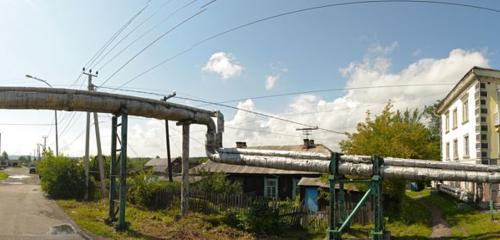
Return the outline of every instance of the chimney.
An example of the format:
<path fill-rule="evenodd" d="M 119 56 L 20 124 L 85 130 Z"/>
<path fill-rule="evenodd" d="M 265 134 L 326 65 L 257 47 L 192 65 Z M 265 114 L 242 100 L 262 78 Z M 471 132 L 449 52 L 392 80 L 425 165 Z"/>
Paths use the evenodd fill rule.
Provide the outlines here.
<path fill-rule="evenodd" d="M 303 144 L 304 142 L 303 148 L 306 149 L 314 148 L 315 146 L 314 140 L 310 139 L 303 139 Z"/>
<path fill-rule="evenodd" d="M 310 139 L 309 142 L 309 147 L 311 148 L 315 148 L 315 144 L 313 139 Z"/>
<path fill-rule="evenodd" d="M 247 148 L 247 146 L 246 142 L 241 141 L 237 141 L 236 144 L 236 148 Z"/>

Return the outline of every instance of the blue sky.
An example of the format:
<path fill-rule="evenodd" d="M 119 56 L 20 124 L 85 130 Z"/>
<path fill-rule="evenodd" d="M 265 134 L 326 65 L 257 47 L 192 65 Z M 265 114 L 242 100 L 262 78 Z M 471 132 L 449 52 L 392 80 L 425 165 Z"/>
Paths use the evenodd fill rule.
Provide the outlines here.
<path fill-rule="evenodd" d="M 498 31 L 499 14 L 475 9 L 450 6 L 409 3 L 384 3 L 344 6 L 317 10 L 283 17 L 251 26 L 217 38 L 198 46 L 191 51 L 132 82 L 127 87 L 153 90 L 167 93 L 174 90 L 181 96 L 189 96 L 215 101 L 295 91 L 365 85 L 383 85 L 385 77 L 393 76 L 386 82 L 407 80 L 403 73 L 413 64 L 421 62 L 421 72 L 425 72 L 434 66 L 449 74 L 442 77 L 432 75 L 428 82 L 455 82 L 473 65 L 482 65 L 500 69 Z M 25 74 L 35 75 L 61 87 L 68 87 L 78 76 L 82 67 L 115 31 L 148 2 L 146 1 L 36 1 L 0 0 L 0 65 L 3 72 L 1 85 L 42 86 L 38 83 L 24 78 Z M 219 0 L 209 5 L 208 9 L 162 39 L 133 61 L 108 82 L 105 86 L 118 86 L 148 68 L 211 35 L 242 23 L 287 11 L 343 1 L 298 0 L 290 1 L 265 1 Z M 333 110 L 351 94 L 364 94 L 342 91 L 302 96 L 293 96 L 243 102 L 239 106 L 274 114 L 309 111 L 332 107 L 330 114 L 303 119 L 294 117 L 290 118 L 341 130 L 352 130 L 359 117 L 354 117 L 342 125 L 335 125 L 335 118 L 341 114 Z M 100 84 L 122 64 L 157 36 L 200 10 L 201 6 L 211 1 L 199 0 L 178 12 L 100 71 L 95 83 Z M 30 152 L 42 136 L 50 133 L 49 143 L 54 140 L 49 126 L 36 126 L 16 127 L 0 125 L 0 132 L 4 133 L 3 149 L 17 154 Z M 173 0 L 162 8 L 164 1 L 152 0 L 146 9 L 124 33 L 157 11 L 159 12 L 117 47 L 116 51 L 189 1 Z M 163 150 L 161 123 L 134 119 L 132 123 L 137 142 L 144 138 L 156 139 L 154 143 L 144 146 L 136 144 L 138 155 L 162 155 Z M 223 108 L 228 124 L 253 123 L 243 127 L 296 135 L 292 125 L 282 129 L 272 121 L 253 117 Z M 2 123 L 52 123 L 52 113 L 48 111 L 23 111 L 1 110 Z M 214 53 L 223 53 L 233 65 L 242 69 L 227 79 L 204 68 Z M 60 138 L 67 144 L 76 139 L 73 145 L 64 150 L 67 154 L 78 155 L 83 153 L 83 137 L 77 138 L 83 128 L 83 113 L 81 119 Z M 293 141 L 266 134 L 237 132 L 228 134 L 228 140 L 252 140 L 272 144 L 293 143 Z M 419 98 L 426 89 L 406 94 L 413 102 L 406 104 L 402 101 L 399 107 L 417 107 L 442 97 L 451 86 L 438 89 L 432 97 Z M 499 9 L 500 1 L 456 1 Z M 365 101 L 382 103 L 398 97 L 397 93 L 387 92 L 386 96 Z M 330 142 L 333 149 L 340 138 L 317 133 L 318 138 Z M 380 106 L 370 109 L 355 107 L 364 101 L 350 101 L 357 104 L 347 106 L 363 114 L 366 110 L 377 111 Z M 108 137 L 109 119 L 102 115 L 104 138 Z M 147 124 L 153 124 L 158 133 L 142 134 Z M 266 88 L 266 77 L 276 78 L 273 88 Z M 375 71 L 377 78 L 362 76 L 369 70 Z M 456 48 L 464 51 L 455 58 L 451 54 Z M 61 112 L 61 119 L 68 121 L 70 114 Z M 350 66 L 352 71 L 348 74 L 342 71 Z M 363 82 L 359 78 L 374 80 Z M 411 83 L 419 81 L 412 78 Z"/>

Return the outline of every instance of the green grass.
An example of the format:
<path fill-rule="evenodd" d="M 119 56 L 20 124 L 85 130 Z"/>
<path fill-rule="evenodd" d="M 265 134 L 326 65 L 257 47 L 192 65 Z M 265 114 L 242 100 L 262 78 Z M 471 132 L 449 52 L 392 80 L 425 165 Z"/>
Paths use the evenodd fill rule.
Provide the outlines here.
<path fill-rule="evenodd" d="M 223 240 L 242 239 L 274 239 L 278 240 L 289 239 L 321 239 L 325 236 L 325 232 L 309 232 L 302 229 L 291 229 L 277 236 L 258 236 L 253 233 L 246 232 L 229 226 L 224 223 L 222 215 L 218 214 L 213 214 L 209 215 L 196 213 L 189 214 L 186 218 L 181 218 L 178 209 L 174 209 L 158 211 L 150 211 L 141 209 L 129 204 L 127 205 L 126 216 L 129 227 L 128 231 L 119 232 L 115 231 L 114 227 L 104 224 L 108 210 L 106 201 L 92 202 L 81 202 L 73 200 L 57 200 L 57 202 L 72 219 L 82 228 L 95 235 L 112 239 L 202 239 L 219 239 Z"/>
<path fill-rule="evenodd" d="M 0 172 L 0 180 L 4 180 L 8 178 L 9 175 L 8 174 L 4 172 Z"/>
<path fill-rule="evenodd" d="M 115 231 L 114 227 L 104 223 L 107 216 L 107 205 L 104 201 L 96 202 L 80 202 L 72 200 L 58 200 L 57 202 L 72 219 L 82 228 L 96 235 L 113 239 L 201 239 L 255 239 L 252 235 L 219 223 L 215 217 L 198 214 L 191 214 L 185 218 L 180 218 L 178 210 L 160 211 L 150 211 L 144 210 L 128 205 L 126 214 L 129 227 L 128 231 L 119 232 Z M 212 224 L 217 222 L 217 225 Z"/>

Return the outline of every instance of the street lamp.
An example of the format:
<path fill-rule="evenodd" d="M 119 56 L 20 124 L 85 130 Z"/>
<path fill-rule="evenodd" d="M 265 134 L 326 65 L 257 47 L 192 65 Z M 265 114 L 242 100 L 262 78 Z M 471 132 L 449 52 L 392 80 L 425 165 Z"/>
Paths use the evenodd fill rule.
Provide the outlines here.
<path fill-rule="evenodd" d="M 58 125 L 57 114 L 57 110 L 54 110 L 55 116 L 55 132 L 56 150 L 56 156 L 58 156 Z M 26 74 L 25 76 L 26 78 L 30 78 L 44 83 L 50 87 L 51 88 L 53 88 L 54 87 L 45 80 L 38 78 L 37 77 Z"/>

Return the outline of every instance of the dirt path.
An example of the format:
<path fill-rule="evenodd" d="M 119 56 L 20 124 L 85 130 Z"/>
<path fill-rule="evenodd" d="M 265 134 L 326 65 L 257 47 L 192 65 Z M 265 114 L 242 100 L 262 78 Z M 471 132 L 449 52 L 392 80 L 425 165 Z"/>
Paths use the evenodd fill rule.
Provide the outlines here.
<path fill-rule="evenodd" d="M 444 218 L 441 209 L 438 208 L 434 206 L 425 206 L 431 211 L 432 217 L 432 233 L 430 237 L 431 239 L 434 238 L 450 237 L 452 234 L 451 229 L 450 229 L 448 224 Z"/>

